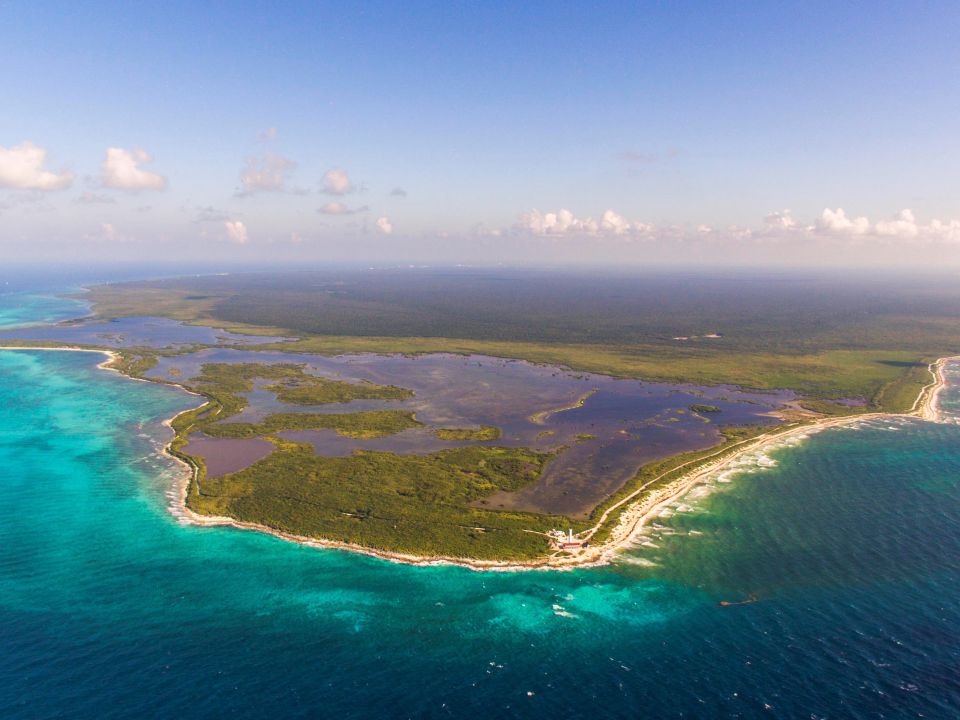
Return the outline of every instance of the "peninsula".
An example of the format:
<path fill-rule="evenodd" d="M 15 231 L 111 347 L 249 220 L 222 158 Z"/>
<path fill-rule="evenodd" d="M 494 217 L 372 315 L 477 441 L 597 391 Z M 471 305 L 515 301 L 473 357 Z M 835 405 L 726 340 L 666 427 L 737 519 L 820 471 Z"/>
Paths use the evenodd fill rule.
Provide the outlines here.
<path fill-rule="evenodd" d="M 8 347 L 98 350 L 111 354 L 104 366 L 137 379 L 175 385 L 201 397 L 200 405 L 169 420 L 174 436 L 167 450 L 184 468 L 174 511 L 192 522 L 254 529 L 306 544 L 347 549 L 409 564 L 449 563 L 490 570 L 559 569 L 607 563 L 664 508 L 724 468 L 772 445 L 835 426 L 895 415 L 935 418 L 945 359 L 958 352 L 934 322 L 925 336 L 891 344 L 888 328 L 844 345 L 798 327 L 794 341 L 776 344 L 747 333 L 749 322 L 732 311 L 722 335 L 701 346 L 670 347 L 676 332 L 631 337 L 625 313 L 612 303 L 610 315 L 625 324 L 601 342 L 555 342 L 550 323 L 526 334 L 533 339 L 489 338 L 483 307 L 469 314 L 457 337 L 438 317 L 414 316 L 396 329 L 413 335 L 332 335 L 316 331 L 316 321 L 237 309 L 240 297 L 252 292 L 257 308 L 270 307 L 272 291 L 250 289 L 244 277 L 192 279 L 95 287 L 89 294 L 96 317 L 0 341 Z M 168 318 L 163 337 L 149 337 L 151 311 Z M 133 340 L 101 328 L 121 317 Z M 195 326 L 215 342 L 193 342 Z M 290 293 L 289 278 L 274 281 Z M 483 302 L 495 303 L 493 288 Z M 367 306 L 367 322 L 378 322 Z"/>

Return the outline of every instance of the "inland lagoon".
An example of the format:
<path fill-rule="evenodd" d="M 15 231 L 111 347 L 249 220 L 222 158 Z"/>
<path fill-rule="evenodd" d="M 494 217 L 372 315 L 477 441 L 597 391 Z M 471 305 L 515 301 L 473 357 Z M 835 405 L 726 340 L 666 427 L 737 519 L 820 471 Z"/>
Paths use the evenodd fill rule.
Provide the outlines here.
<path fill-rule="evenodd" d="M 678 454 L 713 447 L 724 440 L 711 418 L 727 425 L 775 425 L 778 415 L 795 396 L 792 392 L 752 393 L 729 387 L 703 387 L 655 383 L 568 371 L 555 367 L 484 356 L 437 354 L 415 356 L 360 354 L 327 357 L 307 354 L 211 349 L 161 358 L 145 377 L 187 383 L 200 375 L 205 364 L 303 364 L 307 373 L 340 382 L 364 382 L 410 389 L 410 398 L 368 399 L 309 405 L 282 402 L 267 380 L 257 380 L 252 391 L 243 394 L 247 404 L 241 411 L 220 423 L 257 423 L 272 414 L 301 412 L 335 414 L 383 410 L 410 411 L 423 426 L 376 438 L 345 437 L 331 429 L 280 431 L 279 437 L 310 444 L 320 456 L 347 456 L 358 450 L 408 454 L 425 454 L 467 445 L 504 446 L 559 453 L 536 483 L 515 492 L 502 492 L 484 500 L 482 507 L 558 514 L 585 519 L 593 508 L 634 476 L 641 465 Z M 212 459 L 222 468 L 221 458 L 236 451 L 248 454 L 251 464 L 262 457 L 251 437 L 249 449 L 203 437 L 183 451 Z M 492 427 L 500 430 L 492 439 L 451 438 L 442 429 Z M 231 472 L 246 466 L 230 461 Z M 697 407 L 708 407 L 712 412 L 696 412 Z"/>

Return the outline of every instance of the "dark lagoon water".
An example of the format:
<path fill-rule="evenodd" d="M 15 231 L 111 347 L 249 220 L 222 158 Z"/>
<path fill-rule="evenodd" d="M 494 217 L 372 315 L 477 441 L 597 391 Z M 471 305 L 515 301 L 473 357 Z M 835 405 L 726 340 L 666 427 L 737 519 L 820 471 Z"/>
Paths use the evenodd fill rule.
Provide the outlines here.
<path fill-rule="evenodd" d="M 555 367 L 477 355 L 432 354 L 417 356 L 358 354 L 329 357 L 315 355 L 213 348 L 164 358 L 147 375 L 162 379 L 188 379 L 198 375 L 204 362 L 290 363 L 303 364 L 307 372 L 350 382 L 367 381 L 413 389 L 415 397 L 401 401 L 364 400 L 308 407 L 281 403 L 272 391 L 259 387 L 247 394 L 248 408 L 223 422 L 255 422 L 275 412 L 348 412 L 386 408 L 409 410 L 426 426 L 383 438 L 359 439 L 344 437 L 331 430 L 304 430 L 279 433 L 287 439 L 311 444 L 319 455 L 343 456 L 359 450 L 422 454 L 467 444 L 503 445 L 558 452 L 539 481 L 516 492 L 502 492 L 480 501 L 480 506 L 586 517 L 596 505 L 634 477 L 641 465 L 683 452 L 708 448 L 723 441 L 716 425 L 773 424 L 779 420 L 770 414 L 794 398 L 793 392 L 749 393 L 732 387 L 704 387 L 647 382 L 569 371 Z M 247 465 L 234 462 L 238 449 L 250 458 L 248 465 L 263 456 L 256 440 L 221 440 L 202 438 L 191 443 L 186 452 L 206 458 L 211 466 L 234 471 Z M 434 435 L 436 427 L 474 428 L 492 425 L 502 430 L 500 439 L 484 442 L 444 441 Z M 692 406 L 709 402 L 718 412 L 694 413 Z"/>
<path fill-rule="evenodd" d="M 446 567 L 411 568 L 340 552 L 308 549 L 247 531 L 182 526 L 167 508 L 175 469 L 158 451 L 168 436 L 159 421 L 194 402 L 173 388 L 128 380 L 94 368 L 100 357 L 86 353 L 0 351 L 0 683 L 0 718 L 187 718 L 450 717 L 585 718 L 956 718 L 960 711 L 960 426 L 891 419 L 824 433 L 751 457 L 663 515 L 644 539 L 611 567 L 563 573 L 491 574 Z M 944 409 L 960 406 L 960 393 L 954 384 L 944 397 Z M 752 597 L 751 604 L 720 606 Z"/>

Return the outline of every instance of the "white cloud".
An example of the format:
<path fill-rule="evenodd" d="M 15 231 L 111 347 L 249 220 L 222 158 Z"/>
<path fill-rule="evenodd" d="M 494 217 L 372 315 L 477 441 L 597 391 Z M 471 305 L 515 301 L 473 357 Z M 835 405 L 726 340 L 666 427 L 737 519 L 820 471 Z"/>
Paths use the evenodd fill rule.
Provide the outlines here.
<path fill-rule="evenodd" d="M 332 195 L 344 195 L 352 192 L 354 188 L 348 175 L 347 171 L 341 168 L 334 168 L 327 171 L 324 175 L 322 181 L 322 191 L 327 194 Z"/>
<path fill-rule="evenodd" d="M 392 224 L 387 217 L 379 217 L 376 221 L 376 226 L 378 230 L 381 234 L 388 235 L 392 234 L 394 229 Z"/>
<path fill-rule="evenodd" d="M 894 219 L 889 221 L 880 221 L 876 223 L 875 229 L 878 235 L 902 237 L 916 237 L 919 233 L 919 229 L 913 212 L 909 209 L 904 209 L 898 213 Z"/>
<path fill-rule="evenodd" d="M 268 153 L 262 158 L 251 157 L 247 159 L 245 165 L 241 170 L 240 177 L 242 188 L 242 194 L 249 195 L 259 191 L 283 192 L 286 188 L 286 175 L 297 166 L 295 162 L 274 153 Z"/>
<path fill-rule="evenodd" d="M 764 217 L 765 226 L 772 228 L 787 230 L 797 227 L 797 221 L 793 218 L 789 209 L 784 209 L 779 211 L 775 211 L 770 213 Z"/>
<path fill-rule="evenodd" d="M 104 239 L 108 241 L 113 241 L 118 238 L 118 234 L 114 226 L 110 223 L 103 223 L 101 226 L 101 233 Z"/>
<path fill-rule="evenodd" d="M 570 211 L 564 208 L 556 212 L 542 213 L 536 209 L 521 215 L 517 224 L 518 229 L 525 230 L 536 235 L 553 235 L 564 234 L 568 232 L 576 232 L 595 233 L 598 225 L 591 218 L 579 219 Z"/>
<path fill-rule="evenodd" d="M 8 148 L 0 146 L 0 187 L 34 190 L 60 190 L 70 186 L 75 175 L 68 171 L 54 173 L 43 169 L 47 153 L 46 149 L 25 141 L 19 145 Z"/>
<path fill-rule="evenodd" d="M 248 239 L 248 234 L 247 229 L 242 221 L 227 221 L 223 223 L 229 240 L 238 244 L 245 244 Z"/>
<path fill-rule="evenodd" d="M 365 212 L 369 209 L 366 205 L 352 209 L 340 202 L 329 202 L 317 210 L 322 214 L 331 215 L 350 215 Z"/>
<path fill-rule="evenodd" d="M 960 220 L 943 221 L 935 219 L 926 225 L 920 224 L 910 208 L 901 210 L 892 219 L 871 223 L 867 217 L 861 216 L 850 218 L 841 207 L 834 210 L 826 208 L 814 222 L 808 225 L 801 225 L 785 211 L 772 213 L 765 218 L 766 230 L 761 234 L 765 237 L 787 237 L 787 233 L 794 236 L 832 238 L 854 237 L 861 241 L 871 239 L 878 241 L 893 239 L 939 242 L 960 242 Z"/>
<path fill-rule="evenodd" d="M 111 147 L 107 149 L 105 159 L 102 165 L 102 175 L 101 182 L 104 187 L 131 191 L 150 190 L 162 190 L 166 188 L 167 182 L 166 178 L 158 174 L 141 169 L 138 164 L 152 161 L 151 156 L 143 150 L 137 149 L 129 150 Z"/>
<path fill-rule="evenodd" d="M 823 232 L 830 234 L 846 234 L 859 235 L 866 234 L 870 229 L 870 223 L 866 217 L 848 218 L 843 209 L 839 208 L 835 211 L 825 208 L 816 223 L 816 228 Z"/>
<path fill-rule="evenodd" d="M 259 132 L 257 138 L 261 142 L 265 143 L 269 143 L 276 139 L 278 132 L 276 127 L 271 127 Z"/>
<path fill-rule="evenodd" d="M 763 217 L 761 224 L 751 226 L 739 225 L 716 227 L 707 224 L 673 225 L 657 226 L 631 221 L 613 210 L 604 211 L 598 222 L 590 217 L 579 217 L 566 209 L 545 213 L 535 210 L 521 214 L 513 227 L 513 232 L 547 237 L 638 238 L 654 240 L 665 244 L 689 242 L 709 242 L 714 245 L 729 243 L 731 248 L 748 244 L 779 244 L 816 240 L 821 242 L 850 243 L 852 247 L 871 241 L 879 245 L 894 240 L 936 243 L 960 243 L 960 220 L 933 220 L 923 225 L 909 208 L 902 210 L 889 220 L 872 223 L 867 217 L 847 215 L 843 208 L 825 208 L 819 217 L 808 223 L 801 222 L 787 209 L 772 212 Z"/>
<path fill-rule="evenodd" d="M 600 223 L 600 227 L 602 231 L 620 235 L 628 233 L 632 228 L 631 224 L 620 215 L 612 210 L 609 209 L 604 212 Z"/>
<path fill-rule="evenodd" d="M 911 209 L 907 208 L 900 211 L 889 220 L 882 220 L 872 224 L 866 217 L 848 218 L 842 209 L 832 211 L 828 208 L 824 210 L 822 215 L 809 229 L 815 233 L 825 235 L 852 235 L 865 238 L 911 240 L 935 242 L 960 242 L 960 220 L 943 221 L 936 219 L 925 225 L 920 223 Z"/>
<path fill-rule="evenodd" d="M 650 232 L 655 229 L 652 225 L 636 222 L 629 222 L 622 216 L 611 209 L 606 210 L 602 215 L 599 223 L 590 217 L 579 218 L 566 208 L 555 212 L 543 213 L 535 209 L 521 215 L 514 228 L 537 235 L 563 235 L 570 234 L 593 235 L 636 235 Z"/>
<path fill-rule="evenodd" d="M 927 232 L 934 238 L 951 242 L 960 242 L 960 220 L 952 220 L 944 222 L 934 219 L 927 228 Z"/>

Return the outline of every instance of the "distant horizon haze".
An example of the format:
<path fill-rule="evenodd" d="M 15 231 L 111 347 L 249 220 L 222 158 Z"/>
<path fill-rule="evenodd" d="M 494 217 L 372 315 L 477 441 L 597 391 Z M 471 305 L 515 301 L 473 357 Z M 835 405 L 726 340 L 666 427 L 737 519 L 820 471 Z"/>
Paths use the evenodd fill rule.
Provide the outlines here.
<path fill-rule="evenodd" d="M 960 7 L 953 3 L 664 4 L 649 2 L 470 4 L 424 0 L 402 5 L 382 2 L 346 7 L 294 1 L 278 6 L 174 2 L 155 7 L 94 2 L 68 9 L 58 4 L 11 2 L 0 8 L 0 78 L 7 101 L 0 122 L 0 264 L 104 261 L 312 265 L 316 263 L 637 266 L 873 267 L 960 268 L 960 201 L 955 190 L 960 142 L 957 132 Z"/>

